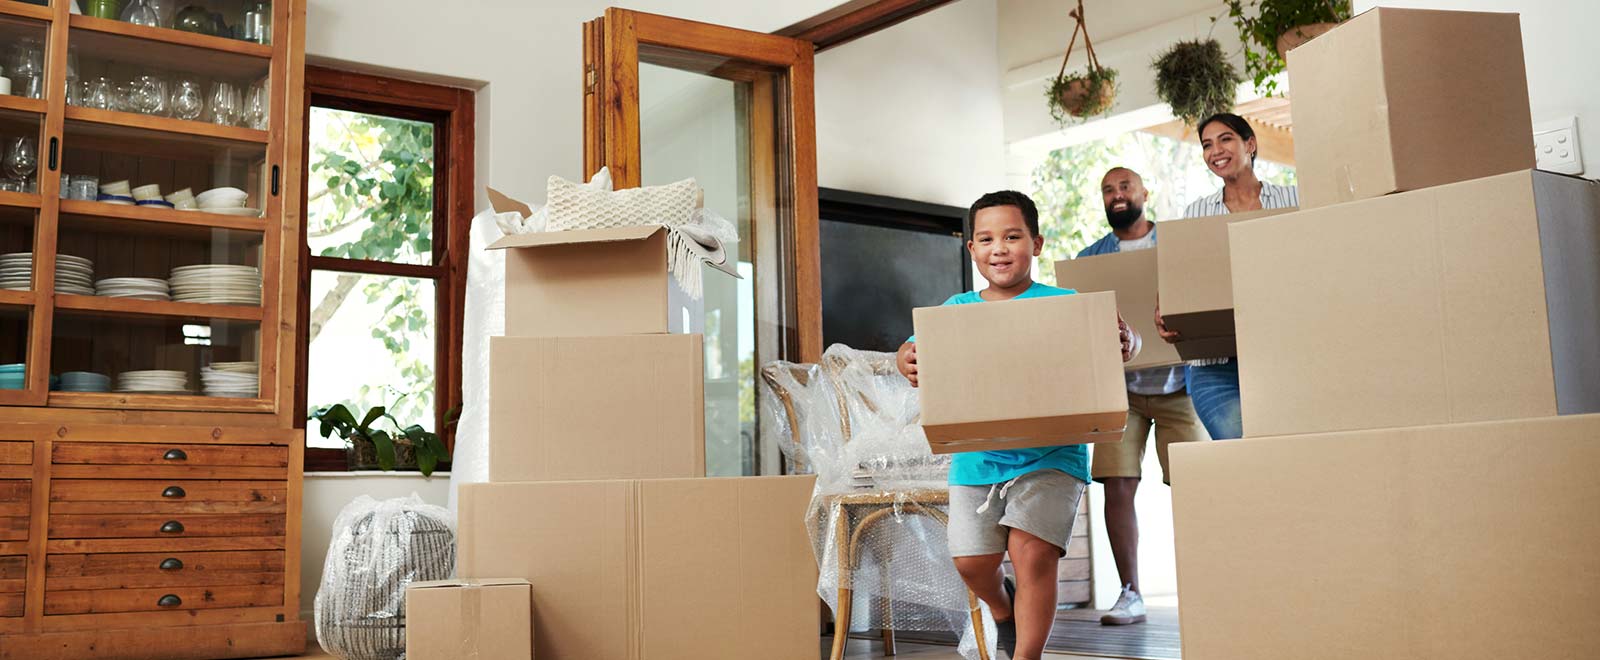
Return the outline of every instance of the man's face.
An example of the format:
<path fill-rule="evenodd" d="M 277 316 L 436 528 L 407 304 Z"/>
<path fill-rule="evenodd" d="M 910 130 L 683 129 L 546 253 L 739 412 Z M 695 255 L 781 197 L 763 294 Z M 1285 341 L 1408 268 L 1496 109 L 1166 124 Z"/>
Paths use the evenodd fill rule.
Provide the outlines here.
<path fill-rule="evenodd" d="M 1143 208 L 1147 200 L 1147 193 L 1139 176 L 1130 170 L 1118 169 L 1108 173 L 1102 180 L 1102 192 L 1105 211 L 1108 221 L 1112 228 L 1121 230 L 1129 228 L 1142 217 Z"/>

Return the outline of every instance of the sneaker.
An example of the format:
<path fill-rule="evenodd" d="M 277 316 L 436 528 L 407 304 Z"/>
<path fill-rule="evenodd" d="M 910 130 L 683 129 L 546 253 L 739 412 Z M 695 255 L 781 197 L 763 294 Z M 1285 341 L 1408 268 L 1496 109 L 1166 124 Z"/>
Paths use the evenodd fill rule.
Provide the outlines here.
<path fill-rule="evenodd" d="M 1003 586 L 1006 593 L 1013 605 L 1013 611 L 1012 618 L 1003 622 L 996 621 L 997 635 L 996 643 L 998 648 L 1004 651 L 1008 659 L 1014 656 L 1017 640 L 1014 605 L 1015 599 L 1015 585 L 1011 576 L 1004 576 L 1003 581 Z"/>
<path fill-rule="evenodd" d="M 1101 624 L 1106 625 L 1126 625 L 1146 622 L 1146 609 L 1140 594 L 1132 590 L 1131 585 L 1124 588 L 1113 608 L 1101 617 Z"/>

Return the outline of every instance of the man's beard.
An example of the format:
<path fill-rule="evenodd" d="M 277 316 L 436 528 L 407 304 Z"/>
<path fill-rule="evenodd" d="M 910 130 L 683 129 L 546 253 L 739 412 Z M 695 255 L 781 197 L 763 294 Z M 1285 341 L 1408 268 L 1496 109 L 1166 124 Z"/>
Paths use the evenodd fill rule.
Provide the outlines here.
<path fill-rule="evenodd" d="M 1106 216 L 1111 227 L 1116 230 L 1125 230 L 1133 226 L 1142 216 L 1142 207 L 1133 203 L 1129 202 L 1127 208 L 1121 211 L 1116 211 L 1109 208 L 1106 209 Z"/>

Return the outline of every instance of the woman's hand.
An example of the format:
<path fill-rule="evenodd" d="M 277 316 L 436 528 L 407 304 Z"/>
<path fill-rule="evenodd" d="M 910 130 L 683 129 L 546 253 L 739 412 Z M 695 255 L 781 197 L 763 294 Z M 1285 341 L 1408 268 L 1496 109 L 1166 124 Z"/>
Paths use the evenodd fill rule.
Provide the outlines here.
<path fill-rule="evenodd" d="M 897 367 L 900 373 L 905 376 L 913 387 L 918 387 L 918 374 L 916 350 L 916 343 L 908 342 L 901 346 L 897 353 Z"/>
<path fill-rule="evenodd" d="M 1168 343 L 1177 343 L 1180 339 L 1180 333 L 1173 331 L 1169 331 L 1166 327 L 1160 309 L 1158 300 L 1155 308 L 1154 317 L 1155 326 L 1161 338 Z"/>

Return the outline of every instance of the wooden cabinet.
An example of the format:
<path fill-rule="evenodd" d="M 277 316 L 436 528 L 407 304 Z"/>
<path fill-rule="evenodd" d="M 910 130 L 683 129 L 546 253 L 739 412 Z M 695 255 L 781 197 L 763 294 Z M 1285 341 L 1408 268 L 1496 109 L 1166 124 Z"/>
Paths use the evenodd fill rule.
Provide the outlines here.
<path fill-rule="evenodd" d="M 302 432 L 295 429 L 293 392 L 303 127 L 304 0 L 178 2 L 172 10 L 203 5 L 229 27 L 266 24 L 260 33 L 202 34 L 71 13 L 71 2 L 0 2 L 0 68 L 12 83 L 12 94 L 0 94 L 0 660 L 186 659 L 263 657 L 303 652 L 306 629 L 299 616 Z M 185 209 L 184 194 L 235 187 L 238 204 Z"/>

